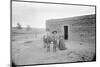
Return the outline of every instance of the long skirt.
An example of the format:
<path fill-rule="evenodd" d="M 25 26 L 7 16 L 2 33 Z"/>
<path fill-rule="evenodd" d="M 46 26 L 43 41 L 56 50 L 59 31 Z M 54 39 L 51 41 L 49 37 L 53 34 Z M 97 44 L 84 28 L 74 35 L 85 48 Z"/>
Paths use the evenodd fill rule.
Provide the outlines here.
<path fill-rule="evenodd" d="M 59 49 L 62 50 L 66 50 L 65 43 L 63 39 L 60 39 L 59 42 Z"/>

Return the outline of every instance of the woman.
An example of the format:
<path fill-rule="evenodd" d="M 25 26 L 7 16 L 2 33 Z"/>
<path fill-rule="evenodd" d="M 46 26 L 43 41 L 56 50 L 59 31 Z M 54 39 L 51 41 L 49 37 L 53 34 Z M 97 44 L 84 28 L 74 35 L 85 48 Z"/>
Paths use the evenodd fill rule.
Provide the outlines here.
<path fill-rule="evenodd" d="M 65 50 L 66 49 L 64 40 L 63 36 L 60 36 L 59 39 L 59 49 L 61 50 Z"/>

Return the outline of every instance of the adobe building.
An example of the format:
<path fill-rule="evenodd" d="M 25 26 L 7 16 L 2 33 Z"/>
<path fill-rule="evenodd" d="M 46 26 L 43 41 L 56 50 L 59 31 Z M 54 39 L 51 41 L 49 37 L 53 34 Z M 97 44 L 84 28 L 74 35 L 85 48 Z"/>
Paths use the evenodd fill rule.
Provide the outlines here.
<path fill-rule="evenodd" d="M 57 31 L 59 35 L 63 35 L 65 40 L 81 41 L 89 42 L 90 41 L 94 43 L 95 43 L 95 33 L 96 27 L 95 29 L 96 23 L 96 15 L 94 14 L 90 15 L 79 16 L 67 18 L 54 19 L 50 19 L 46 21 L 46 30 L 49 30 L 50 32 L 55 31 Z"/>

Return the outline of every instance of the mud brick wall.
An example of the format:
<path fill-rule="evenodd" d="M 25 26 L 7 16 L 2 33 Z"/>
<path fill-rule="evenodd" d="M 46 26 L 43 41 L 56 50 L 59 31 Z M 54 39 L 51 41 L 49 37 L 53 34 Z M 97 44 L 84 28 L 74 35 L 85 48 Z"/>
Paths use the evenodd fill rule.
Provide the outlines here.
<path fill-rule="evenodd" d="M 95 14 L 91 15 L 80 16 L 76 17 L 68 18 L 55 19 L 51 19 L 46 21 L 46 29 L 49 29 L 50 31 L 51 32 L 56 30 L 57 32 L 58 30 L 58 33 L 63 35 L 64 37 L 64 26 L 68 26 L 68 40 L 78 41 L 87 42 L 95 43 L 95 34 L 96 26 L 95 28 L 96 23 L 96 19 Z"/>

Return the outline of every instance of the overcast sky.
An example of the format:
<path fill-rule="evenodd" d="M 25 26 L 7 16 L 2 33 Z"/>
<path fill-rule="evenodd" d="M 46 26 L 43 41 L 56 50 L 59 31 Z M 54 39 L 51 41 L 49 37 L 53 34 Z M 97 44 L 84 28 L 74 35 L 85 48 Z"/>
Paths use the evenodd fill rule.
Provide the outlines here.
<path fill-rule="evenodd" d="M 52 4 L 37 3 L 33 3 L 21 2 L 12 2 L 12 25 L 15 26 L 16 26 L 17 22 L 19 22 L 22 26 L 26 27 L 28 25 L 32 26 L 30 27 L 41 28 L 45 28 L 45 26 L 46 20 L 51 19 L 64 18 L 76 16 L 91 14 L 94 14 L 95 13 L 95 9 L 94 7 L 86 6 L 81 6 L 67 5 Z"/>

